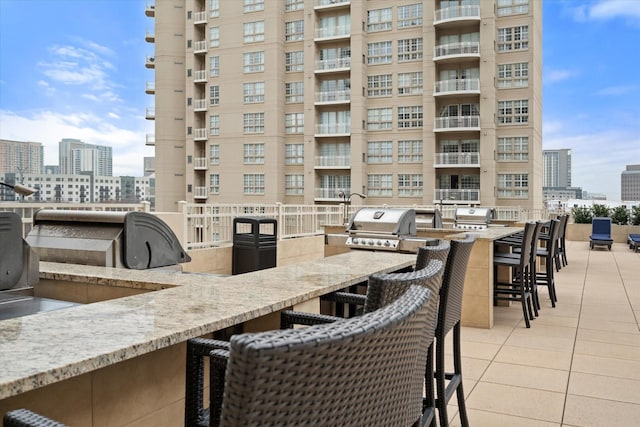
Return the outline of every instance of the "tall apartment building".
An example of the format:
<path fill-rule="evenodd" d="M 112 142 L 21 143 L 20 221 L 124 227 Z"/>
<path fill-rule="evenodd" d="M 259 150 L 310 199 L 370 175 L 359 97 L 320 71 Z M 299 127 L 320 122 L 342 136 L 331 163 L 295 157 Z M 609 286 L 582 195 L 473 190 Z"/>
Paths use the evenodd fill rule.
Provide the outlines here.
<path fill-rule="evenodd" d="M 544 175 L 543 182 L 543 187 L 563 187 L 561 188 L 571 187 L 572 163 L 572 153 L 571 149 L 557 149 L 553 150 L 543 150 L 543 171 Z"/>
<path fill-rule="evenodd" d="M 42 143 L 36 142 L 29 142 L 8 140 L 0 139 L 0 174 L 9 173 L 16 173 L 17 175 L 29 173 L 41 173 L 43 169 L 44 155 Z"/>
<path fill-rule="evenodd" d="M 98 176 L 113 176 L 112 155 L 112 147 L 84 143 L 80 140 L 76 139 L 64 138 L 59 143 L 59 170 L 60 174 L 78 174 L 84 172 L 91 172 Z"/>
<path fill-rule="evenodd" d="M 640 163 L 635 165 L 627 165 L 626 170 L 621 173 L 621 200 L 626 201 L 640 201 Z"/>
<path fill-rule="evenodd" d="M 156 198 L 157 210 L 175 211 L 178 200 L 194 202 L 335 204 L 344 200 L 339 194 L 366 194 L 366 204 L 462 204 L 542 208 L 542 2 L 537 0 L 273 0 L 157 0 L 144 11 L 155 20 L 155 33 L 145 37 L 154 44 L 155 54 L 146 58 L 146 66 L 155 72 L 154 81 L 147 85 L 147 92 L 155 95 L 155 108 L 147 110 L 147 118 L 155 120 Z"/>

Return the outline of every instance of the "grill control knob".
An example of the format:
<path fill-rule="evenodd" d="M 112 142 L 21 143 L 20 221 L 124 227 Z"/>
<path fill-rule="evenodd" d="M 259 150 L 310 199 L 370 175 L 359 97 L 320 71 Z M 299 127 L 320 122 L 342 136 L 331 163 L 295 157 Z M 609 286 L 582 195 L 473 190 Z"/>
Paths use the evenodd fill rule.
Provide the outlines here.
<path fill-rule="evenodd" d="M 369 245 L 373 245 L 374 243 L 375 242 L 371 239 L 368 241 Z"/>
<path fill-rule="evenodd" d="M 353 244 L 358 244 L 358 238 L 353 238 L 352 241 Z"/>
<path fill-rule="evenodd" d="M 386 240 L 388 241 L 385 241 L 384 246 L 389 247 L 391 245 L 390 241 Z"/>

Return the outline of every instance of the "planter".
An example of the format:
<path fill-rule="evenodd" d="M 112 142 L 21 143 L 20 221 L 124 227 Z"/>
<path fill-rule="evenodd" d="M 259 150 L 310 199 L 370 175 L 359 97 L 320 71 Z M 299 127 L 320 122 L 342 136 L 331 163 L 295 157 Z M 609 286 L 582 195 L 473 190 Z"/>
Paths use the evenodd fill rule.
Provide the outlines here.
<path fill-rule="evenodd" d="M 583 241 L 588 242 L 591 234 L 591 224 L 582 224 L 568 223 L 566 231 L 566 240 L 575 241 Z M 628 225 L 622 225 L 612 224 L 611 237 L 615 243 L 627 243 L 628 234 L 640 234 L 640 226 Z"/>

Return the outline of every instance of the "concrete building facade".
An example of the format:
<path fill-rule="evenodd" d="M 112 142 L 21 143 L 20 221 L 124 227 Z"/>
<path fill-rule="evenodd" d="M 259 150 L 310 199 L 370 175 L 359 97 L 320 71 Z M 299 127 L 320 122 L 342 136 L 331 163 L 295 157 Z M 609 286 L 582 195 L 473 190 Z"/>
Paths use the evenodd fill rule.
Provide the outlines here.
<path fill-rule="evenodd" d="M 36 142 L 17 141 L 0 139 L 0 173 L 15 173 L 19 175 L 26 173 L 39 173 L 43 172 L 44 154 L 42 143 Z"/>
<path fill-rule="evenodd" d="M 102 176 L 113 176 L 112 153 L 112 148 L 108 146 L 104 146 L 85 143 L 77 139 L 64 138 L 59 143 L 59 170 L 61 174 L 78 174 L 84 172 L 90 172 Z"/>
<path fill-rule="evenodd" d="M 626 201 L 640 201 L 640 164 L 636 164 L 634 165 L 627 165 L 626 170 L 621 173 L 621 200 Z"/>
<path fill-rule="evenodd" d="M 544 172 L 543 187 L 559 187 L 566 188 L 572 186 L 571 178 L 572 174 L 572 149 L 556 149 L 554 150 L 543 150 L 543 170 Z"/>
<path fill-rule="evenodd" d="M 146 15 L 154 19 L 155 32 L 145 38 L 155 46 L 145 65 L 155 73 L 146 91 L 154 96 L 155 108 L 147 109 L 147 118 L 155 121 L 156 209 L 170 211 L 177 209 L 177 201 L 245 203 L 337 204 L 353 193 L 367 195 L 366 204 L 461 204 L 539 208 L 543 207 L 542 108 L 542 1 L 527 0 L 394 1 L 382 0 L 241 0 L 157 0 L 146 8 Z"/>

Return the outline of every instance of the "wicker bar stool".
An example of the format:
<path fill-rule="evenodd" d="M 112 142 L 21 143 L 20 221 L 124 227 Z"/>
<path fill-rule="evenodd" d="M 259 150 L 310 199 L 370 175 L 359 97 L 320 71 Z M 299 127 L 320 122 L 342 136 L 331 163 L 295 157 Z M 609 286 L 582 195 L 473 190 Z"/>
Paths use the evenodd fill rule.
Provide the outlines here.
<path fill-rule="evenodd" d="M 17 409 L 6 413 L 3 418 L 3 427 L 67 427 L 66 425 L 58 422 L 39 414 L 33 412 L 27 409 Z"/>

